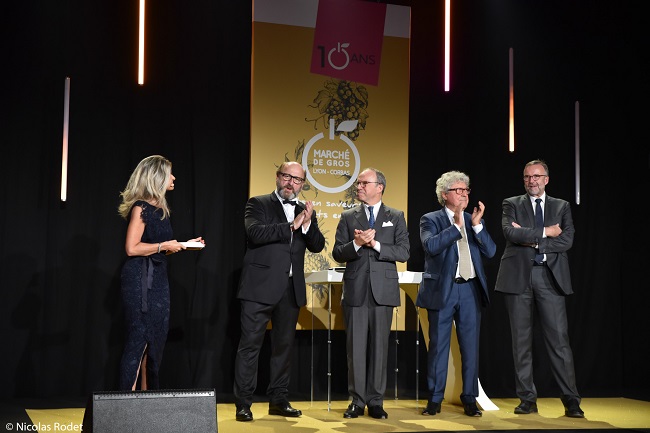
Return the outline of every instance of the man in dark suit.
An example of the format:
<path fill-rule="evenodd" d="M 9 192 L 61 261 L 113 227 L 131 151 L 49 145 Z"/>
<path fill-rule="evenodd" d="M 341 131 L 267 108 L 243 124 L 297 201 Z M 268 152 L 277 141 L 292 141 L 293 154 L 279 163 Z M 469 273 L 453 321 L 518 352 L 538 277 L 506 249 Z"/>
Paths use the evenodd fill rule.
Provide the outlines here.
<path fill-rule="evenodd" d="M 386 178 L 382 172 L 371 167 L 360 172 L 357 182 L 357 197 L 363 204 L 343 212 L 337 227 L 333 258 L 340 263 L 346 263 L 343 279 L 342 307 L 345 320 L 348 374 L 348 390 L 352 400 L 344 414 L 344 418 L 355 418 L 364 414 L 365 406 L 368 405 L 368 414 L 374 418 L 384 419 L 388 416 L 383 407 L 383 398 L 386 387 L 389 338 L 394 307 L 400 305 L 399 281 L 396 263 L 408 261 L 410 246 L 404 212 L 386 206 L 381 200 L 386 187 Z"/>
<path fill-rule="evenodd" d="M 251 409 L 254 392 L 257 384 L 258 360 L 268 322 L 272 323 L 270 334 L 271 349 L 270 370 L 270 382 L 267 389 L 269 400 L 269 414 L 290 417 L 298 417 L 303 413 L 291 406 L 288 400 L 288 389 L 290 374 L 290 359 L 300 307 L 306 305 L 306 286 L 304 276 L 304 259 L 306 249 L 314 253 L 320 252 L 325 246 L 325 239 L 318 226 L 312 202 L 308 201 L 303 204 L 296 200 L 305 180 L 305 169 L 297 162 L 284 162 L 276 172 L 276 190 L 270 194 L 249 198 L 245 210 L 245 227 L 247 235 L 247 247 L 237 296 L 241 304 L 241 336 L 235 362 L 234 392 L 236 407 L 236 420 L 241 421 L 253 421 Z"/>
<path fill-rule="evenodd" d="M 496 245 L 484 226 L 483 216 L 485 207 L 481 200 L 471 213 L 464 211 L 469 203 L 469 178 L 464 172 L 450 171 L 442 175 L 436 182 L 436 195 L 443 208 L 423 215 L 420 220 L 420 235 L 425 255 L 425 262 L 423 276 L 416 301 L 416 305 L 427 309 L 429 325 L 429 337 L 427 379 L 430 397 L 422 414 L 432 416 L 440 412 L 446 386 L 452 324 L 455 323 L 462 363 L 462 390 L 460 398 L 467 416 L 483 416 L 476 403 L 479 392 L 478 378 L 479 340 L 481 320 L 481 306 L 489 304 L 488 286 L 481 255 L 490 258 L 496 254 Z"/>
<path fill-rule="evenodd" d="M 503 203 L 502 228 L 506 243 L 497 278 L 495 290 L 505 294 L 505 304 L 509 315 L 515 371 L 516 392 L 521 401 L 515 409 L 515 414 L 527 414 L 539 411 L 536 404 L 537 392 L 533 379 L 533 316 L 537 315 L 543 333 L 552 371 L 561 392 L 561 399 L 565 407 L 565 416 L 583 419 L 584 413 L 580 407 L 581 398 L 578 393 L 575 376 L 573 355 L 569 342 L 565 297 L 573 293 L 567 252 L 573 245 L 574 229 L 570 204 L 566 201 L 548 196 L 544 190 L 549 181 L 548 165 L 543 160 L 532 160 L 525 165 L 523 177 L 526 194 L 505 199 Z"/>

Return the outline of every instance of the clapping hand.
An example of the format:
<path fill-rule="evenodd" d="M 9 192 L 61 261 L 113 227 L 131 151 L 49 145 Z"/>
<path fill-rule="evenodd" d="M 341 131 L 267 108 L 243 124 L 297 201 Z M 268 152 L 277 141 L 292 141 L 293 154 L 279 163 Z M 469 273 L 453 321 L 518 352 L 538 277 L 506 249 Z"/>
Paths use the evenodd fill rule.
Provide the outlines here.
<path fill-rule="evenodd" d="M 485 207 L 484 203 L 480 201 L 478 201 L 478 207 L 474 207 L 473 210 L 471 218 L 472 224 L 474 226 L 480 224 L 484 213 Z"/>
<path fill-rule="evenodd" d="M 369 229 L 365 230 L 355 229 L 354 232 L 354 240 L 356 244 L 362 246 L 372 248 L 374 247 L 375 242 L 374 238 L 376 233 L 375 229 Z"/>

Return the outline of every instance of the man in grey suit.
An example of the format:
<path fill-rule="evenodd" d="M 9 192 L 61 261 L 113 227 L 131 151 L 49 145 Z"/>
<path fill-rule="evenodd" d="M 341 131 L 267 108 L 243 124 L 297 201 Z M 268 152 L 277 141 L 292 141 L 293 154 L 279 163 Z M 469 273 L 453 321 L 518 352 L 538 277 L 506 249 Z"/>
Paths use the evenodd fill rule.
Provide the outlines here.
<path fill-rule="evenodd" d="M 516 392 L 521 402 L 515 409 L 516 414 L 537 413 L 537 392 L 533 379 L 533 316 L 537 315 L 543 333 L 553 375 L 560 389 L 566 417 L 583 418 L 584 414 L 580 407 L 581 398 L 577 391 L 573 356 L 569 341 L 565 297 L 573 293 L 567 252 L 573 245 L 574 229 L 570 205 L 567 201 L 548 196 L 544 190 L 549 181 L 548 165 L 543 160 L 533 160 L 526 164 L 523 173 L 523 178 L 526 194 L 505 199 L 502 204 L 502 228 L 506 243 L 497 277 L 495 291 L 505 294 L 505 304 L 509 315 L 515 371 Z"/>
<path fill-rule="evenodd" d="M 251 197 L 246 204 L 244 221 L 247 237 L 247 249 L 244 259 L 237 297 L 241 305 L 241 335 L 235 361 L 234 390 L 237 421 L 253 421 L 252 407 L 254 390 L 257 385 L 258 361 L 268 322 L 273 323 L 270 333 L 271 351 L 269 384 L 266 391 L 269 398 L 268 414 L 289 417 L 301 417 L 301 411 L 292 407 L 288 400 L 288 391 L 291 353 L 300 307 L 306 305 L 306 285 L 304 275 L 304 259 L 306 250 L 315 253 L 321 252 L 325 245 L 325 239 L 318 226 L 312 202 L 300 203 L 297 199 L 305 180 L 305 171 L 301 164 L 292 161 L 283 163 L 276 172 L 276 190 L 269 194 Z"/>
<path fill-rule="evenodd" d="M 346 264 L 343 280 L 342 306 L 346 328 L 346 337 L 348 376 L 348 390 L 352 401 L 344 414 L 344 418 L 356 418 L 363 414 L 366 406 L 371 417 L 385 420 L 388 416 L 383 407 L 383 398 L 386 387 L 389 338 L 394 307 L 400 306 L 399 280 L 396 262 L 407 262 L 410 252 L 410 245 L 404 212 L 387 206 L 381 202 L 386 186 L 386 179 L 382 171 L 369 167 L 359 174 L 357 182 L 357 197 L 363 204 L 343 212 L 337 227 L 333 257 L 337 262 Z"/>

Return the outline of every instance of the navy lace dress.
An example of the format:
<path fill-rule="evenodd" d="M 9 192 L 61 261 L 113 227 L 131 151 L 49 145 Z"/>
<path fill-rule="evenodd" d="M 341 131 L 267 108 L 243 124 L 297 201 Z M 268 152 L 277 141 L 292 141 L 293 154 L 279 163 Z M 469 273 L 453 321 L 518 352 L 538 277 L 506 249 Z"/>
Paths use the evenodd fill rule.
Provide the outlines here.
<path fill-rule="evenodd" d="M 148 389 L 159 389 L 159 378 L 158 374 L 169 327 L 170 305 L 170 295 L 167 268 L 167 259 L 164 252 L 146 256 L 128 257 L 122 268 L 121 277 L 121 292 L 127 330 L 125 346 L 120 365 L 120 375 L 119 384 L 120 390 L 131 390 L 137 378 L 139 365 L 145 349 L 147 350 L 147 381 Z M 142 201 L 138 201 L 133 205 L 142 207 L 141 217 L 146 225 L 141 241 L 147 243 L 158 243 L 172 239 L 173 234 L 169 217 L 161 220 L 162 210 Z"/>

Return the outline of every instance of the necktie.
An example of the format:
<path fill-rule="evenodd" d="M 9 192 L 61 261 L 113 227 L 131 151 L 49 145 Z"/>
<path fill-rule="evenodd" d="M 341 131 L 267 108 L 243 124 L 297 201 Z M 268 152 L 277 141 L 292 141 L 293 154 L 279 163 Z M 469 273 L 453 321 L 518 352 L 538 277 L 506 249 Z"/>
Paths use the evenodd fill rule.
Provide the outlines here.
<path fill-rule="evenodd" d="M 534 201 L 536 201 L 535 215 L 535 219 L 536 227 L 543 227 L 544 225 L 543 216 L 543 212 L 541 206 L 541 198 L 538 198 Z M 537 253 L 535 257 L 535 261 L 539 264 L 543 263 L 543 259 L 545 255 Z"/>
<path fill-rule="evenodd" d="M 373 211 L 373 206 L 368 206 L 369 214 L 369 227 L 372 228 L 373 228 L 375 223 L 375 219 Z"/>
<path fill-rule="evenodd" d="M 461 238 L 458 242 L 459 252 L 459 274 L 463 279 L 468 280 L 471 278 L 471 261 L 468 242 L 466 236 L 466 232 L 461 232 Z"/>
<path fill-rule="evenodd" d="M 295 206 L 296 204 L 296 202 L 292 200 L 286 200 L 286 199 L 282 201 L 283 206 L 285 204 L 289 204 Z"/>

